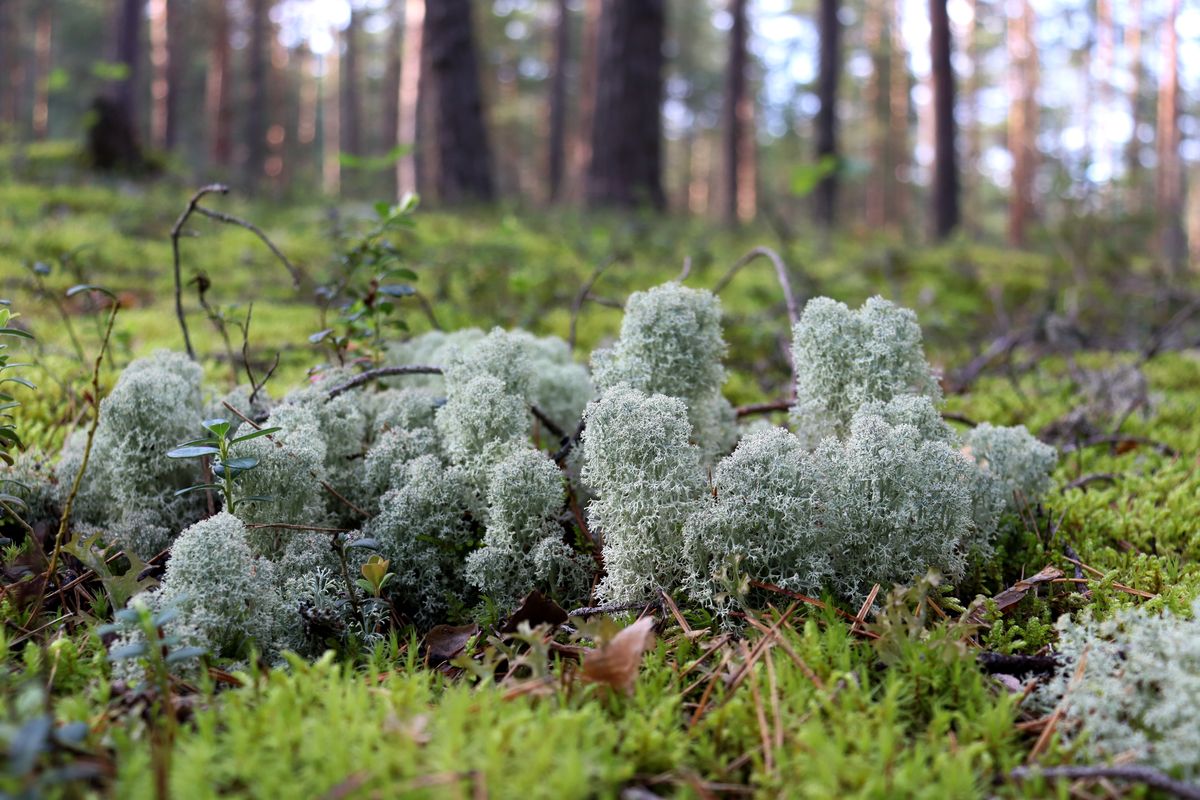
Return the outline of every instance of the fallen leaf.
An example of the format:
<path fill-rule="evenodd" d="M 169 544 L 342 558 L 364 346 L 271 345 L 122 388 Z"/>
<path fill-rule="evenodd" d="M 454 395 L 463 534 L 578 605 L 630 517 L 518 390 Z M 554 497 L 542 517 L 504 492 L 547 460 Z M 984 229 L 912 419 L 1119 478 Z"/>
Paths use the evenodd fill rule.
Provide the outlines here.
<path fill-rule="evenodd" d="M 428 659 L 431 666 L 449 661 L 462 653 L 470 639 L 479 632 L 479 628 L 475 623 L 461 626 L 437 625 L 428 632 L 425 639 L 425 648 Z"/>
<path fill-rule="evenodd" d="M 1058 568 L 1051 565 L 1046 567 L 1035 575 L 1023 579 L 1017 582 L 1012 586 L 996 595 L 993 599 L 998 609 L 1003 612 L 1023 599 L 1028 593 L 1039 585 L 1064 577 L 1064 573 Z M 970 616 L 970 622 L 981 622 L 986 606 L 980 606 Z"/>
<path fill-rule="evenodd" d="M 556 603 L 535 590 L 525 597 L 519 606 L 499 628 L 501 633 L 515 633 L 522 622 L 527 622 L 532 629 L 543 624 L 549 624 L 556 627 L 568 620 L 568 613 Z"/>
<path fill-rule="evenodd" d="M 610 640 L 585 655 L 583 666 L 583 676 L 585 680 L 605 684 L 628 695 L 632 693 L 643 654 L 653 643 L 653 629 L 656 621 L 650 617 L 643 617 L 620 631 Z"/>

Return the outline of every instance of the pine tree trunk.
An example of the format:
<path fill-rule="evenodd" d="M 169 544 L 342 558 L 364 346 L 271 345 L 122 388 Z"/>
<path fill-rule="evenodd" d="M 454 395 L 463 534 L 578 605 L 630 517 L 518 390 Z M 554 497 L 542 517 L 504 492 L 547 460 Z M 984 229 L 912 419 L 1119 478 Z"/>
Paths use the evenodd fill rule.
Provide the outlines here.
<path fill-rule="evenodd" d="M 35 38 L 35 69 L 33 119 L 33 137 L 38 140 L 45 140 L 49 134 L 49 81 L 53 63 L 54 0 L 43 0 L 38 9 Z"/>
<path fill-rule="evenodd" d="M 1132 24 L 1125 30 L 1130 63 L 1130 87 L 1128 97 L 1128 111 L 1131 122 L 1131 136 L 1126 144 L 1124 156 L 1125 163 L 1126 207 L 1128 211 L 1136 211 L 1143 206 L 1142 189 L 1141 142 L 1139 138 L 1139 127 L 1143 118 L 1141 96 L 1145 73 L 1143 57 L 1143 0 L 1132 0 L 1131 7 Z"/>
<path fill-rule="evenodd" d="M 407 0 L 404 4 L 404 19 L 402 65 L 400 75 L 397 128 L 397 142 L 409 149 L 398 161 L 396 172 L 397 198 L 418 190 L 417 171 L 417 155 L 419 120 L 418 103 L 422 76 L 425 0 Z"/>
<path fill-rule="evenodd" d="M 571 177 L 572 189 L 569 194 L 572 199 L 580 200 L 584 197 L 587 171 L 591 160 L 591 139 L 595 105 L 597 74 L 597 55 L 599 43 L 599 25 L 603 0 L 584 0 L 582 32 L 580 47 L 579 67 L 580 77 L 577 94 L 578 109 L 576 122 L 571 139 Z"/>
<path fill-rule="evenodd" d="M 210 127 L 210 150 L 212 162 L 224 168 L 231 164 L 233 152 L 231 87 L 232 83 L 230 33 L 230 18 L 226 0 L 215 0 L 212 4 L 213 17 L 210 49 L 209 66 L 206 78 L 206 114 Z"/>
<path fill-rule="evenodd" d="M 1008 143 L 1013 162 L 1009 204 L 1008 239 L 1011 245 L 1019 247 L 1026 243 L 1027 227 L 1034 215 L 1034 181 L 1037 164 L 1037 146 L 1038 112 L 1036 95 L 1037 77 L 1036 49 L 1034 39 L 1034 11 L 1029 0 L 1020 0 L 1019 13 L 1008 19 L 1007 44 L 1010 62 L 1010 107 L 1008 131 Z"/>
<path fill-rule="evenodd" d="M 136 135 L 139 128 L 139 105 L 137 98 L 141 72 L 141 19 L 143 4 L 142 0 L 120 0 L 116 25 L 115 50 L 115 61 L 125 67 L 125 77 L 116 83 L 114 94 L 117 110 L 128 123 L 129 129 Z"/>
<path fill-rule="evenodd" d="M 338 196 L 341 188 L 340 146 L 340 125 L 341 121 L 340 104 L 341 95 L 339 78 L 340 70 L 340 60 L 337 46 L 333 48 L 323 55 L 324 65 L 320 94 L 321 102 L 322 136 L 322 184 L 325 194 L 329 196 Z M 336 43 L 336 31 L 331 31 L 332 38 Z"/>
<path fill-rule="evenodd" d="M 385 76 L 383 82 L 383 94 L 381 128 L 382 150 L 387 153 L 399 144 L 399 127 L 401 80 L 405 29 L 404 24 L 405 0 L 391 0 L 390 9 L 390 24 L 386 56 Z"/>
<path fill-rule="evenodd" d="M 150 33 L 150 58 L 152 70 L 151 87 L 151 135 L 150 140 L 154 148 L 162 150 L 167 148 L 168 109 L 172 87 L 170 81 L 171 46 L 168 23 L 168 0 L 151 0 L 149 5 Z"/>
<path fill-rule="evenodd" d="M 360 91 L 361 74 L 360 53 L 360 35 L 362 11 L 352 2 L 349 23 L 343 34 L 345 45 L 340 75 L 342 96 L 340 101 L 341 115 L 341 148 L 343 152 L 357 156 L 362 155 Z"/>
<path fill-rule="evenodd" d="M 438 0 L 427 5 L 425 15 L 424 48 L 427 52 L 433 101 L 436 105 L 437 184 L 440 200 L 449 203 L 492 200 L 494 193 L 491 159 L 482 104 L 482 98 L 472 25 L 472 0 Z"/>
<path fill-rule="evenodd" d="M 1179 70 L 1177 22 L 1180 9 L 1180 0 L 1170 0 L 1167 15 L 1163 23 L 1162 63 L 1159 73 L 1156 144 L 1157 160 L 1156 185 L 1156 206 L 1159 228 L 1160 251 L 1163 260 L 1174 273 L 1180 271 L 1184 265 L 1187 251 L 1186 236 L 1183 225 L 1183 171 L 1180 152 L 1181 138 L 1179 124 Z"/>
<path fill-rule="evenodd" d="M 245 156 L 243 174 L 250 187 L 256 186 L 264 171 L 266 153 L 269 97 L 268 82 L 268 68 L 270 25 L 269 14 L 272 0 L 251 0 L 251 21 L 247 51 L 247 83 L 248 95 L 244 136 Z"/>
<path fill-rule="evenodd" d="M 888 197 L 890 185 L 895 179 L 891 165 L 889 136 L 890 110 L 890 47 L 885 3 L 880 0 L 869 0 L 865 8 L 864 27 L 865 45 L 872 62 L 872 71 L 864 91 L 864 100 L 868 111 L 869 143 L 871 170 L 868 180 L 865 201 L 865 219 L 868 227 L 877 231 L 888 224 Z"/>
<path fill-rule="evenodd" d="M 724 194 L 723 216 L 727 225 L 735 224 L 739 218 L 740 163 L 747 131 L 747 118 L 752 112 L 752 106 L 748 101 L 746 83 L 747 61 L 747 35 L 746 0 L 730 0 L 730 12 L 732 23 L 729 34 L 729 46 L 725 82 L 723 148 Z"/>
<path fill-rule="evenodd" d="M 570 17 L 568 0 L 557 0 L 557 17 L 555 23 L 553 65 L 550 90 L 548 121 L 547 183 L 548 197 L 551 202 L 558 200 L 561 194 L 564 175 L 567 91 L 567 75 L 570 51 Z"/>
<path fill-rule="evenodd" d="M 931 35 L 930 39 L 935 115 L 935 143 L 933 231 L 937 239 L 947 238 L 960 222 L 959 200 L 959 181 L 956 145 L 957 133 L 955 117 L 955 79 L 951 57 L 952 40 L 946 0 L 930 0 Z"/>
<path fill-rule="evenodd" d="M 967 53 L 971 66 L 971 76 L 967 86 L 967 102 L 969 109 L 969 126 L 966 132 L 965 199 L 964 220 L 969 231 L 976 235 L 981 233 L 984 207 L 983 200 L 981 169 L 983 153 L 983 127 L 981 93 L 983 86 L 983 58 L 980 43 L 980 0 L 971 0 L 972 18 L 968 34 Z"/>
<path fill-rule="evenodd" d="M 889 184 L 892 188 L 887 216 L 894 223 L 904 227 L 908 216 L 909 193 L 906 184 L 911 164 L 910 129 L 910 118 L 911 76 L 908 68 L 907 55 L 902 29 L 902 0 L 893 0 L 892 6 L 890 67 L 889 142 L 891 156 Z M 906 183 L 901 183 L 901 176 L 905 177 Z"/>
<path fill-rule="evenodd" d="M 20 93 L 22 80 L 19 74 L 21 30 L 21 0 L 0 0 L 0 20 L 5 21 L 0 27 L 0 138 L 17 135 L 20 115 Z"/>
<path fill-rule="evenodd" d="M 599 21 L 596 60 L 596 89 L 592 122 L 591 153 L 587 176 L 587 197 L 589 205 L 632 207 L 645 204 L 661 209 L 665 203 L 662 181 L 662 141 L 661 108 L 663 89 L 665 18 L 665 0 L 604 0 Z"/>
<path fill-rule="evenodd" d="M 839 0 L 820 0 L 818 13 L 820 42 L 818 76 L 818 99 L 820 104 L 815 123 L 816 153 L 818 161 L 824 163 L 831 159 L 836 163 L 839 156 L 837 136 L 837 99 L 841 68 L 841 24 L 838 18 Z M 838 170 L 835 168 L 819 182 L 815 194 L 815 218 L 819 225 L 829 228 L 835 224 L 838 187 Z"/>

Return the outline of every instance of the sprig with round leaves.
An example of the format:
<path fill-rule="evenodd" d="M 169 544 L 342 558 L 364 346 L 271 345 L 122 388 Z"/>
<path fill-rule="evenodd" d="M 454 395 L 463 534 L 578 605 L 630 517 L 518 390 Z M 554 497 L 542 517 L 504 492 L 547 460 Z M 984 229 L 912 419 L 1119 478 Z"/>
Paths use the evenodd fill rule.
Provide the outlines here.
<path fill-rule="evenodd" d="M 234 428 L 231 422 L 222 418 L 214 418 L 203 421 L 202 426 L 209 433 L 205 437 L 181 444 L 167 453 L 167 457 L 176 459 L 213 457 L 212 473 L 219 479 L 220 483 L 202 483 L 176 491 L 176 496 L 202 490 L 217 490 L 223 493 L 226 511 L 234 513 L 241 502 L 269 501 L 270 498 L 258 496 L 237 497 L 235 490 L 237 478 L 258 466 L 259 460 L 253 457 L 236 457 L 232 447 L 243 442 L 278 432 L 280 427 L 262 428 L 240 436 L 234 436 Z"/>
<path fill-rule="evenodd" d="M 10 371 L 29 365 L 10 361 L 11 355 L 7 352 L 8 344 L 3 342 L 4 337 L 33 340 L 32 334 L 20 328 L 9 326 L 9 322 L 19 316 L 8 309 L 8 300 L 0 300 L 0 461 L 10 466 L 15 462 L 10 450 L 23 448 L 23 443 L 18 433 L 12 411 L 22 405 L 8 390 L 8 384 L 15 384 L 33 390 L 37 387 L 26 378 L 14 374 Z M 28 488 L 18 482 L 0 476 L 0 519 L 10 515 L 20 524 L 28 528 L 15 509 L 25 508 L 25 502 L 18 497 L 4 490 L 6 485 Z"/>
<path fill-rule="evenodd" d="M 416 290 L 407 281 L 416 281 L 416 272 L 399 265 L 402 253 L 386 235 L 392 230 L 412 227 L 412 215 L 418 203 L 416 195 L 408 194 L 396 205 L 383 202 L 376 204 L 377 221 L 365 234 L 349 243 L 338 269 L 340 277 L 335 283 L 317 288 L 317 295 L 322 304 L 322 320 L 335 303 L 341 302 L 336 320 L 308 338 L 311 343 L 329 345 L 342 365 L 352 347 L 367 348 L 371 363 L 378 365 L 382 360 L 385 335 L 388 331 L 407 332 L 408 325 L 398 314 L 397 300 L 416 295 Z M 359 276 L 368 272 L 372 276 L 363 283 Z"/>

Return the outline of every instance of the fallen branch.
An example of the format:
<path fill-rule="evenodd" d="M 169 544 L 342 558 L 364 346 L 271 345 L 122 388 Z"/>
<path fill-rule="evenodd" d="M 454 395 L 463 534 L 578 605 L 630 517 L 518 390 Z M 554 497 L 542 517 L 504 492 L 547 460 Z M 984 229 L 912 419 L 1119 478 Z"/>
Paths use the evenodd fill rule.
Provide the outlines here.
<path fill-rule="evenodd" d="M 1115 482 L 1118 477 L 1115 473 L 1092 473 L 1073 480 L 1060 489 L 1064 492 L 1073 489 L 1082 489 L 1095 482 Z"/>
<path fill-rule="evenodd" d="M 543 411 L 536 405 L 531 405 L 530 408 L 532 414 L 551 434 L 560 439 L 566 438 L 566 432 Z"/>
<path fill-rule="evenodd" d="M 956 372 L 948 382 L 947 389 L 947 394 L 960 394 L 965 392 L 974 382 L 996 359 L 1007 356 L 1018 346 L 1030 338 L 1030 334 L 1027 330 L 1005 333 L 996 339 L 981 353 Z"/>
<path fill-rule="evenodd" d="M 228 224 L 239 226 L 255 234 L 281 262 L 288 271 L 296 288 L 300 286 L 303 275 L 258 227 L 247 221 L 226 213 L 212 210 L 199 205 L 200 199 L 209 194 L 228 194 L 229 188 L 222 184 L 209 184 L 197 190 L 173 225 L 170 234 L 172 246 L 175 308 L 177 318 L 183 335 L 186 351 L 191 359 L 195 360 L 196 356 L 190 338 L 182 305 L 182 293 L 180 239 L 183 234 L 183 227 L 192 214 L 198 214 Z"/>
<path fill-rule="evenodd" d="M 606 614 L 618 613 L 635 610 L 642 611 L 653 608 L 661 611 L 662 605 L 661 598 L 655 598 L 651 597 L 640 601 L 621 603 L 614 603 L 596 606 L 578 608 L 568 612 L 570 617 L 585 617 Z"/>
<path fill-rule="evenodd" d="M 735 415 L 738 420 L 748 416 L 773 413 L 783 411 L 788 411 L 796 401 L 785 399 L 745 405 L 735 408 Z"/>
<path fill-rule="evenodd" d="M 1056 658 L 1051 656 L 1009 655 L 985 651 L 977 654 L 977 662 L 984 673 L 989 674 L 1004 674 L 1018 676 L 1034 674 L 1041 675 L 1051 674 L 1057 671 L 1060 666 Z"/>
<path fill-rule="evenodd" d="M 1141 766 L 1065 766 L 1034 769 L 1027 767 L 1018 767 L 1008 774 L 1011 779 L 1019 781 L 1042 778 L 1049 780 L 1063 779 L 1070 780 L 1100 780 L 1109 779 L 1142 784 L 1186 800 L 1200 800 L 1200 786 L 1176 780 L 1153 768 Z"/>
<path fill-rule="evenodd" d="M 1060 450 L 1064 453 L 1069 453 L 1080 449 L 1107 444 L 1115 447 L 1144 445 L 1151 447 L 1161 454 L 1170 458 L 1177 457 L 1178 453 L 1175 449 L 1164 443 L 1145 437 L 1116 434 L 1101 434 L 1086 438 L 1080 441 L 1064 444 Z"/>
<path fill-rule="evenodd" d="M 754 248 L 737 260 L 715 285 L 712 290 L 713 294 L 719 294 L 732 280 L 735 275 L 745 266 L 757 258 L 762 257 L 766 258 L 773 263 L 778 281 L 783 292 L 789 319 L 792 327 L 798 322 L 799 318 L 798 304 L 793 292 L 787 268 L 782 259 L 775 251 L 766 247 L 760 246 Z"/>
<path fill-rule="evenodd" d="M 365 371 L 351 379 L 330 389 L 327 395 L 327 400 L 331 400 L 348 391 L 371 382 L 380 378 L 399 375 L 428 374 L 442 374 L 443 370 L 440 366 L 420 365 L 397 366 L 381 367 Z"/>

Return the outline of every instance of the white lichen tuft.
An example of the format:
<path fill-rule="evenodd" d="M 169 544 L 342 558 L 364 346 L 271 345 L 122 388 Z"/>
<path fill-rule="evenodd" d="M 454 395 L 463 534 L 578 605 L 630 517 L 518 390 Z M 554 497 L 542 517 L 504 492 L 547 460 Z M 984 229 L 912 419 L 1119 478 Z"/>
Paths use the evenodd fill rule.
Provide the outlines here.
<path fill-rule="evenodd" d="M 463 558 L 474 542 L 473 526 L 468 515 L 473 489 L 463 469 L 445 466 L 435 457 L 426 455 L 406 464 L 398 486 L 381 497 L 379 513 L 364 526 L 363 535 L 377 540 L 381 551 L 391 562 L 390 569 L 395 575 L 393 590 L 399 602 L 420 625 L 427 626 L 440 621 L 452 598 L 463 595 Z"/>
<path fill-rule="evenodd" d="M 856 312 L 829 297 L 810 300 L 793 331 L 792 357 L 796 376 L 796 402 L 791 411 L 791 420 L 795 431 L 806 447 L 814 448 L 828 435 L 843 438 L 848 434 L 851 418 L 860 407 L 871 401 L 889 401 L 900 395 L 922 395 L 936 402 L 941 398 L 940 386 L 924 356 L 921 331 L 914 313 L 879 297 L 873 297 Z"/>
<path fill-rule="evenodd" d="M 87 470 L 75 500 L 73 515 L 76 521 L 97 524 L 107 529 L 113 541 L 147 559 L 165 547 L 178 530 L 198 517 L 204 500 L 198 495 L 175 496 L 175 491 L 200 482 L 199 468 L 195 461 L 166 458 L 166 453 L 181 442 L 197 437 L 202 413 L 201 368 L 184 355 L 161 350 L 150 357 L 133 361 L 122 373 L 109 396 L 100 403 L 100 418 Z M 55 471 L 61 502 L 65 500 L 82 461 L 86 434 L 80 430 L 68 440 Z"/>
<path fill-rule="evenodd" d="M 1014 511 L 1025 505 L 1035 503 L 1051 488 L 1051 474 L 1057 462 L 1057 452 L 1055 448 L 1040 441 L 1030 434 L 1024 426 L 1004 427 L 981 423 L 964 436 L 965 450 L 979 466 L 980 470 L 995 482 L 1007 508 Z"/>
<path fill-rule="evenodd" d="M 583 479 L 596 496 L 589 505 L 589 523 L 602 534 L 607 575 L 597 591 L 604 600 L 617 602 L 634 601 L 648 596 L 653 590 L 677 586 L 685 575 L 683 528 L 688 517 L 701 506 L 708 489 L 699 449 L 689 442 L 691 427 L 683 400 L 662 395 L 647 395 L 626 385 L 616 385 L 589 406 L 585 414 Z"/>
<path fill-rule="evenodd" d="M 686 585 L 694 601 L 721 611 L 736 601 L 727 583 L 742 573 L 793 591 L 817 592 L 831 576 L 833 547 L 828 532 L 818 525 L 817 480 L 811 457 L 794 435 L 781 428 L 772 428 L 745 436 L 734 452 L 719 463 L 714 476 L 714 498 L 701 510 L 691 515 L 686 526 L 684 554 L 690 570 Z"/>
<path fill-rule="evenodd" d="M 244 656 L 251 641 L 262 652 L 272 652 L 278 630 L 299 624 L 291 609 L 285 608 L 275 584 L 275 568 L 271 562 L 255 555 L 248 540 L 248 532 L 241 519 L 222 512 L 185 529 L 175 541 L 158 596 L 160 604 L 174 603 L 179 610 L 182 623 L 194 631 L 199 644 L 219 656 Z"/>
<path fill-rule="evenodd" d="M 558 519 L 565 502 L 564 478 L 560 469 L 546 455 L 531 449 L 514 452 L 494 468 L 487 497 L 489 518 L 482 548 L 470 554 L 466 567 L 466 578 L 485 595 L 491 597 L 503 610 L 511 610 L 524 595 L 534 589 L 559 599 L 577 599 L 586 587 L 587 570 L 575 553 L 563 540 L 564 530 Z"/>
<path fill-rule="evenodd" d="M 522 395 L 508 393 L 504 380 L 493 375 L 484 374 L 469 378 L 462 383 L 448 378 L 446 403 L 436 413 L 436 427 L 441 437 L 443 450 L 451 461 L 464 469 L 481 494 L 486 493 L 487 479 L 493 466 L 515 451 L 528 446 L 531 417 Z"/>
<path fill-rule="evenodd" d="M 732 423 L 732 409 L 720 394 L 725 377 L 722 361 L 727 348 L 722 335 L 720 302 L 711 292 L 689 288 L 672 282 L 629 296 L 619 338 L 611 349 L 595 351 L 592 358 L 593 379 L 602 392 L 623 383 L 646 394 L 660 394 L 681 399 L 688 410 L 692 440 L 700 447 L 702 457 L 708 464 L 729 450 L 736 439 L 736 428 Z"/>
<path fill-rule="evenodd" d="M 1157 615 L 1140 608 L 1118 611 L 1113 618 L 1097 622 L 1086 611 L 1076 622 L 1065 616 L 1058 621 L 1060 672 L 1040 690 L 1037 700 L 1048 709 L 1062 703 L 1066 718 L 1062 728 L 1078 738 L 1084 750 L 1095 760 L 1128 759 L 1161 769 L 1184 780 L 1200 779 L 1200 728 L 1197 724 L 1196 709 L 1200 707 L 1200 600 L 1192 605 L 1190 620 L 1167 612 Z"/>

